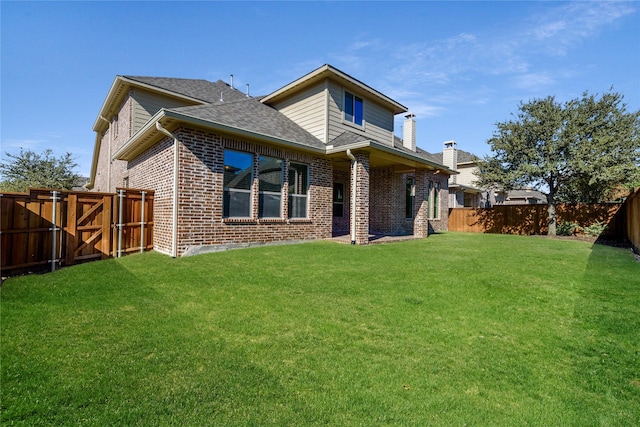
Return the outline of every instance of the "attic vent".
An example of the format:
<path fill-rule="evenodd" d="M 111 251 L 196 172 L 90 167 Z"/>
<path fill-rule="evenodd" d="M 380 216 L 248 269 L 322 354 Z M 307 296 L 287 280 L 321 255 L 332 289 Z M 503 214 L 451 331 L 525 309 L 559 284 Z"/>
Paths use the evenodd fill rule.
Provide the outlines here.
<path fill-rule="evenodd" d="M 230 76 L 230 86 L 233 90 L 234 89 L 233 78 L 234 77 L 232 73 Z"/>
<path fill-rule="evenodd" d="M 247 82 L 246 87 L 246 97 L 250 97 L 249 88 L 250 85 Z"/>

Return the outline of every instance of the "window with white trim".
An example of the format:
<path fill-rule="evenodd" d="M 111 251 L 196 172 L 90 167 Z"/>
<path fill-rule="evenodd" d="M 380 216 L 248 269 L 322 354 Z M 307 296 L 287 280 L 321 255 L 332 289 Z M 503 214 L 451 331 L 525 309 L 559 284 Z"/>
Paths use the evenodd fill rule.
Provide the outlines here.
<path fill-rule="evenodd" d="M 258 172 L 259 180 L 259 211 L 258 216 L 262 218 L 281 218 L 282 214 L 282 198 L 283 176 L 283 160 L 276 158 L 265 156 L 260 156 Z"/>
<path fill-rule="evenodd" d="M 253 154 L 231 150 L 224 150 L 223 206 L 223 217 L 247 218 L 251 217 L 252 194 L 253 172 Z"/>
<path fill-rule="evenodd" d="M 363 100 L 349 92 L 345 91 L 344 94 L 344 120 L 359 126 L 363 126 Z"/>
<path fill-rule="evenodd" d="M 288 173 L 288 185 L 289 193 L 288 214 L 289 218 L 307 218 L 308 203 L 309 169 L 307 165 L 292 162 L 289 164 Z"/>

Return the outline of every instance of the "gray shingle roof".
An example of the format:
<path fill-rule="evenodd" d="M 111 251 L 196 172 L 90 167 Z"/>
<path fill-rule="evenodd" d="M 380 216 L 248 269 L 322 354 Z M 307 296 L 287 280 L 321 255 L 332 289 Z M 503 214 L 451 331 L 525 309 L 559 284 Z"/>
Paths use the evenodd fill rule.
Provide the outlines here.
<path fill-rule="evenodd" d="M 246 98 L 245 94 L 233 88 L 228 84 L 220 80 L 213 82 L 201 79 L 187 79 L 159 77 L 131 76 L 122 76 L 128 79 L 166 90 L 210 103 L 216 104 L 220 103 L 221 95 L 225 102 L 242 100 Z"/>
<path fill-rule="evenodd" d="M 335 147 L 339 147 L 354 144 L 360 142 L 370 141 L 371 140 L 360 135 L 349 131 L 345 131 L 337 137 L 333 139 L 333 140 L 329 143 Z"/>
<path fill-rule="evenodd" d="M 457 159 L 458 163 L 465 163 L 474 162 L 480 160 L 479 157 L 471 153 L 458 149 L 457 152 Z M 439 152 L 432 155 L 437 159 L 438 163 L 443 163 L 443 153 Z"/>
<path fill-rule="evenodd" d="M 324 149 L 326 145 L 281 113 L 274 109 L 261 103 L 257 99 L 245 97 L 240 100 L 233 102 L 220 102 L 208 105 L 175 108 L 167 110 L 198 119 L 212 122 L 235 128 L 284 140 L 315 148 Z"/>
<path fill-rule="evenodd" d="M 311 148 L 323 150 L 327 147 L 324 143 L 283 114 L 260 101 L 261 97 L 250 97 L 221 80 L 211 82 L 201 79 L 190 79 L 138 76 L 122 76 L 127 79 L 202 101 L 205 105 L 174 108 L 165 110 L 183 116 L 249 132 L 290 142 Z M 396 137 L 394 143 L 394 148 L 399 151 L 413 155 L 432 163 L 442 165 L 442 153 L 439 157 L 419 148 L 414 152 L 404 147 L 401 140 Z M 329 143 L 335 147 L 346 146 L 355 143 L 369 141 L 370 139 L 352 132 L 346 131 Z"/>
<path fill-rule="evenodd" d="M 402 139 L 394 135 L 394 148 L 404 152 L 416 154 L 420 157 L 431 162 L 436 163 L 442 165 L 442 157 L 439 158 L 435 155 L 424 150 L 419 147 L 416 147 L 416 152 L 413 152 L 405 147 L 404 147 Z"/>

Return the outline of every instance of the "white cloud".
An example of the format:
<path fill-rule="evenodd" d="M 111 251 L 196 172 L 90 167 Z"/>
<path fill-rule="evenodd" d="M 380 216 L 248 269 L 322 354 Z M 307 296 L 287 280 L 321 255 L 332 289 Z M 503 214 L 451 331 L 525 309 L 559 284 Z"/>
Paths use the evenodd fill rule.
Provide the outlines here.
<path fill-rule="evenodd" d="M 513 86 L 520 89 L 531 90 L 539 90 L 550 87 L 556 83 L 555 79 L 547 73 L 528 73 L 524 74 L 518 75 L 513 78 Z"/>
<path fill-rule="evenodd" d="M 569 49 L 578 44 L 597 35 L 603 28 L 611 25 L 617 20 L 637 11 L 637 7 L 632 2 L 590 2 L 572 2 L 557 8 L 550 9 L 542 13 L 534 15 L 525 25 L 532 28 L 523 32 L 520 38 L 521 44 L 557 55 L 566 55 Z"/>

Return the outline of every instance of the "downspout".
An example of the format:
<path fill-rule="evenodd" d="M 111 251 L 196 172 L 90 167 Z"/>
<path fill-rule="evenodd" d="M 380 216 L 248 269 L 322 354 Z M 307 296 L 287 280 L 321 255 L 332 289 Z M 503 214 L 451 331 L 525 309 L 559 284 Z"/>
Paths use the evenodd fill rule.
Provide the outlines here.
<path fill-rule="evenodd" d="M 351 228 L 351 244 L 354 245 L 356 244 L 356 197 L 357 173 L 357 168 L 358 164 L 356 159 L 354 155 L 352 154 L 350 149 L 347 149 L 346 154 L 348 158 L 352 161 L 351 180 L 351 207 L 350 211 Z"/>
<path fill-rule="evenodd" d="M 172 228 L 172 251 L 171 255 L 174 259 L 177 256 L 178 223 L 178 182 L 179 176 L 178 172 L 179 162 L 179 143 L 178 139 L 158 122 L 155 122 L 156 129 L 174 140 L 174 160 L 173 191 Z"/>
<path fill-rule="evenodd" d="M 107 187 L 106 191 L 109 192 L 111 191 L 111 170 L 112 160 L 111 156 L 112 148 L 112 133 L 110 127 L 110 123 L 104 116 L 100 115 L 99 116 L 100 119 L 107 123 L 108 126 L 107 131 L 109 133 L 108 144 L 108 168 Z"/>

